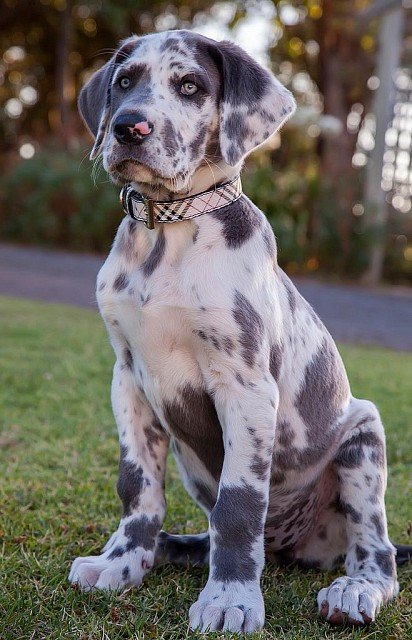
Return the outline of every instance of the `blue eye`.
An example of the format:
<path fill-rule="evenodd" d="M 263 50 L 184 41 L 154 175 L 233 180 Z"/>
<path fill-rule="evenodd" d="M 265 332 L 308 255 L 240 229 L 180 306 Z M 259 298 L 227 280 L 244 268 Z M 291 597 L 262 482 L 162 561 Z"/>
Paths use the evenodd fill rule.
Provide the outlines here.
<path fill-rule="evenodd" d="M 120 78 L 118 82 L 119 86 L 123 89 L 127 89 L 130 85 L 130 80 L 128 77 L 124 76 Z"/>

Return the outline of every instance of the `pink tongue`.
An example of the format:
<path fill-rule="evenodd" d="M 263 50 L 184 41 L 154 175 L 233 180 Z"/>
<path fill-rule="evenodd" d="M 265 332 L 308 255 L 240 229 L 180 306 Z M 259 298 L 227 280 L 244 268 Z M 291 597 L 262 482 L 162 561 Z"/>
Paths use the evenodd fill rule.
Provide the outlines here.
<path fill-rule="evenodd" d="M 151 130 L 148 124 L 148 122 L 144 121 L 143 122 L 139 122 L 134 125 L 134 130 L 143 135 L 145 135 L 149 134 Z"/>

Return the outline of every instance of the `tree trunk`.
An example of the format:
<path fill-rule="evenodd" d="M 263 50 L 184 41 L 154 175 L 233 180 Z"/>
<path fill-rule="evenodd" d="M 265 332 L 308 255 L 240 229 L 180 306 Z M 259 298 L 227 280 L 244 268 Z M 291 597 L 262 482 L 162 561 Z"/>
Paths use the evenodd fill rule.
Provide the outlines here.
<path fill-rule="evenodd" d="M 371 251 L 369 265 L 362 279 L 366 283 L 372 285 L 378 284 L 382 278 L 383 265 L 385 252 L 385 242 L 384 237 L 388 219 L 388 205 L 381 187 L 383 160 L 385 145 L 385 134 L 389 123 L 393 115 L 394 90 L 393 75 L 399 64 L 401 50 L 403 19 L 403 10 L 400 8 L 382 17 L 379 32 L 379 50 L 375 75 L 380 79 L 380 84 L 376 92 L 372 110 L 376 119 L 376 126 L 375 145 L 367 166 L 364 201 L 365 199 L 365 221 L 367 226 L 372 228 L 378 232 L 376 242 Z"/>
<path fill-rule="evenodd" d="M 71 109 L 70 100 L 70 84 L 71 78 L 69 58 L 72 31 L 71 18 L 71 14 L 72 4 L 71 0 L 66 0 L 65 8 L 61 11 L 60 20 L 59 37 L 57 42 L 56 55 L 56 82 L 57 98 L 58 120 L 58 134 L 61 142 L 64 148 L 68 148 L 71 135 L 71 122 L 70 113 Z"/>
<path fill-rule="evenodd" d="M 322 185 L 331 191 L 331 207 L 335 208 L 337 219 L 337 227 L 341 248 L 341 267 L 345 268 L 350 255 L 353 219 L 352 208 L 357 196 L 358 175 L 352 165 L 352 159 L 356 145 L 356 135 L 347 131 L 347 117 L 353 103 L 364 100 L 366 81 L 368 74 L 368 63 L 359 43 L 359 37 L 354 28 L 356 20 L 356 3 L 340 2 L 333 0 L 323 0 L 323 15 L 318 26 L 318 36 L 320 48 L 320 72 L 319 85 L 324 97 L 324 113 L 332 115 L 340 121 L 342 129 L 341 133 L 333 138 L 327 136 L 322 140 L 320 161 Z"/>

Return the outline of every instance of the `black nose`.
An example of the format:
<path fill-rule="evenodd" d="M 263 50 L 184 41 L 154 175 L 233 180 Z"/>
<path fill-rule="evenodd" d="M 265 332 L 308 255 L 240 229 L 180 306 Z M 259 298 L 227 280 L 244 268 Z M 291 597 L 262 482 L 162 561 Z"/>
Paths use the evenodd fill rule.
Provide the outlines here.
<path fill-rule="evenodd" d="M 113 129 L 116 140 L 122 144 L 139 144 L 151 134 L 153 130 L 153 124 L 144 119 L 141 114 L 135 113 L 136 114 L 130 113 L 126 114 L 122 114 L 117 117 L 113 125 Z"/>

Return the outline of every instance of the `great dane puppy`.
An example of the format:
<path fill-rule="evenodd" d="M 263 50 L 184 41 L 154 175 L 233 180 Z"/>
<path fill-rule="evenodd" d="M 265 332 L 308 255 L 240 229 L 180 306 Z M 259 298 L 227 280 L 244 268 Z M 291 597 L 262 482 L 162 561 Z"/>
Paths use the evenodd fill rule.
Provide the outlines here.
<path fill-rule="evenodd" d="M 119 526 L 99 556 L 75 559 L 69 579 L 84 589 L 117 589 L 139 584 L 156 561 L 210 563 L 209 579 L 189 613 L 191 629 L 253 632 L 264 625 L 264 604 L 259 581 L 265 558 L 329 569 L 344 558 L 345 574 L 320 591 L 317 601 L 321 615 L 331 622 L 362 625 L 373 620 L 381 607 L 398 593 L 394 547 L 388 538 L 384 499 L 386 483 L 385 437 L 378 411 L 371 402 L 353 398 L 341 358 L 327 329 L 278 265 L 274 234 L 263 213 L 235 185 L 245 156 L 277 130 L 296 109 L 291 93 L 235 44 L 214 41 L 188 31 L 176 31 L 126 39 L 109 62 L 93 75 L 80 94 L 80 111 L 95 140 L 91 158 L 102 156 L 105 169 L 116 184 L 129 184 L 146 212 L 145 222 L 126 216 L 119 226 L 114 245 L 97 279 L 97 300 L 116 354 L 112 387 L 112 403 L 120 440 L 118 492 L 124 507 Z M 209 532 L 198 536 L 173 536 L 161 531 L 165 510 L 164 478 L 169 443 L 177 462 L 185 487 L 209 518 Z M 193 195 L 218 196 L 221 184 L 228 198 L 225 206 L 194 208 Z M 153 206 L 164 210 L 183 197 L 184 213 L 173 220 L 153 218 Z"/>

